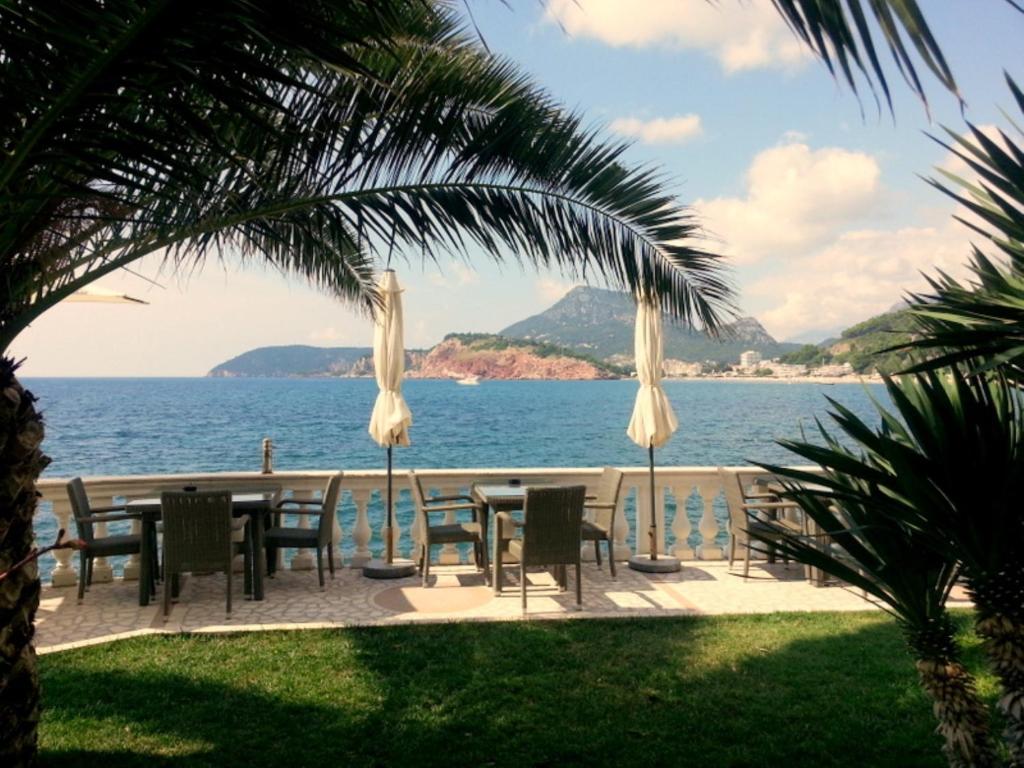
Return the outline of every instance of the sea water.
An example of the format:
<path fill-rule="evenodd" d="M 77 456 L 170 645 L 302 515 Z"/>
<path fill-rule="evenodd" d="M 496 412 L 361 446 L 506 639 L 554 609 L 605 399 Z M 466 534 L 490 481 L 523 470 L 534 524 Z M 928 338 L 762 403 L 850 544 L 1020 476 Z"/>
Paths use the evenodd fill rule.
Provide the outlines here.
<path fill-rule="evenodd" d="M 45 452 L 53 459 L 43 477 L 237 471 L 258 471 L 263 437 L 273 439 L 276 470 L 383 469 L 385 452 L 371 440 L 366 428 L 378 389 L 373 379 L 37 378 L 23 381 L 39 398 L 46 425 Z M 478 386 L 459 386 L 454 381 L 408 380 L 403 390 L 413 415 L 410 447 L 395 448 L 396 468 L 646 466 L 647 454 L 625 436 L 637 389 L 636 381 L 484 381 Z M 800 436 L 802 428 L 814 437 L 814 419 L 825 417 L 830 396 L 874 424 L 877 420 L 871 397 L 887 402 L 881 385 L 702 380 L 665 381 L 664 386 L 681 424 L 677 433 L 657 454 L 658 465 L 706 466 L 795 461 L 775 440 Z M 37 539 L 47 544 L 56 532 L 55 520 L 44 507 L 37 518 Z M 340 509 L 342 528 L 351 532 L 356 510 L 346 495 Z M 395 512 L 407 527 L 413 511 L 407 493 L 401 493 Z M 368 510 L 372 527 L 377 532 L 384 507 L 375 496 Z M 689 515 L 699 520 L 699 499 L 687 501 Z M 50 559 L 43 564 L 44 577 L 53 565 Z M 350 555 L 350 536 L 342 551 Z"/>

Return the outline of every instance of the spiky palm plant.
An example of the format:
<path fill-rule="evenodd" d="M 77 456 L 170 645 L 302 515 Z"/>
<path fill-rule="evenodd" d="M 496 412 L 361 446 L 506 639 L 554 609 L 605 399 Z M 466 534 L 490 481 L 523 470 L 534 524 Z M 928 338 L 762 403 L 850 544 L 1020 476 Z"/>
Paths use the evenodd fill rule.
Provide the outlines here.
<path fill-rule="evenodd" d="M 1007 743 L 1014 760 L 1020 760 L 1021 686 L 1024 657 L 1024 523 L 1020 514 L 1019 483 L 1024 474 L 1024 404 L 1019 391 L 998 376 L 979 378 L 957 368 L 885 380 L 894 411 L 875 403 L 882 424 L 876 429 L 832 399 L 830 416 L 842 432 L 842 441 L 818 424 L 824 444 L 787 440 L 780 444 L 821 468 L 821 474 L 771 465 L 762 466 L 788 480 L 788 494 L 831 542 L 790 534 L 780 527 L 783 552 L 861 588 L 884 603 L 904 625 L 925 686 L 933 698 L 952 764 L 974 765 L 970 760 L 992 759 L 987 748 L 978 756 L 969 751 L 988 740 L 988 725 L 956 655 L 955 644 L 942 606 L 956 572 L 960 570 L 977 609 L 977 630 L 985 639 L 988 656 L 1005 689 L 999 704 L 1008 721 Z"/>
<path fill-rule="evenodd" d="M 1020 386 L 1024 386 L 1024 145 L 1024 131 L 1010 119 L 1012 133 L 1000 130 L 996 137 L 969 123 L 966 137 L 947 130 L 950 141 L 940 143 L 961 159 L 977 178 L 975 182 L 942 170 L 944 180 L 930 179 L 932 185 L 955 200 L 974 216 L 960 220 L 996 249 L 991 256 L 975 246 L 970 264 L 972 277 L 966 284 L 942 273 L 930 280 L 930 292 L 914 296 L 910 309 L 922 328 L 920 336 L 905 347 L 926 352 L 929 356 L 908 370 L 926 370 L 969 361 L 977 373 L 996 369 Z M 1007 81 L 1020 113 L 1024 116 L 1024 93 L 1008 75 Z"/>
<path fill-rule="evenodd" d="M 42 422 L 5 352 L 20 331 L 47 309 L 96 278 L 155 253 L 176 267 L 227 254 L 270 262 L 364 308 L 375 302 L 372 279 L 378 253 L 398 245 L 430 259 L 445 251 L 465 254 L 469 242 L 494 259 L 512 258 L 573 273 L 591 271 L 624 288 L 654 291 L 669 311 L 714 330 L 730 305 L 730 290 L 717 257 L 692 246 L 696 227 L 654 172 L 619 162 L 624 145 L 605 143 L 507 62 L 489 55 L 466 33 L 446 3 L 429 0 L 263 3 L 240 0 L 81 0 L 69 3 L 11 2 L 0 8 L 0 334 L 0 570 L 21 559 L 31 546 L 36 480 L 45 463 Z M 0 587 L 0 760 L 6 767 L 34 761 L 38 696 L 31 636 L 40 583 L 33 568 L 25 568 Z"/>

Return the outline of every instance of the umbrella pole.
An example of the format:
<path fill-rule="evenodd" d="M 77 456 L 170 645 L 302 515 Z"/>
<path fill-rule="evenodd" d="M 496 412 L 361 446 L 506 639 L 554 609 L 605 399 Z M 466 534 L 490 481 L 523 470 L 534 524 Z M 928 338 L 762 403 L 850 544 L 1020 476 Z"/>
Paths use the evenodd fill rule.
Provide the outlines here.
<path fill-rule="evenodd" d="M 392 464 L 392 444 L 387 445 L 387 503 L 386 530 L 386 562 L 389 564 L 393 563 L 393 538 L 392 534 L 393 516 L 393 503 Z"/>
<path fill-rule="evenodd" d="M 654 464 L 654 447 L 652 442 L 649 446 L 649 472 L 650 494 L 650 524 L 649 528 L 650 546 L 650 556 L 651 560 L 657 560 L 657 532 L 656 509 L 655 473 Z"/>
<path fill-rule="evenodd" d="M 650 519 L 649 531 L 650 545 L 648 554 L 636 554 L 629 558 L 629 567 L 638 571 L 650 573 L 669 573 L 681 571 L 681 564 L 678 558 L 671 555 L 658 556 L 657 521 L 656 515 L 657 509 L 654 458 L 654 445 L 650 443 L 648 447 L 649 457 L 649 467 Z M 679 509 L 682 505 L 677 506 L 677 515 Z M 639 531 L 637 544 L 639 545 Z M 639 516 L 639 506 L 637 510 Z"/>

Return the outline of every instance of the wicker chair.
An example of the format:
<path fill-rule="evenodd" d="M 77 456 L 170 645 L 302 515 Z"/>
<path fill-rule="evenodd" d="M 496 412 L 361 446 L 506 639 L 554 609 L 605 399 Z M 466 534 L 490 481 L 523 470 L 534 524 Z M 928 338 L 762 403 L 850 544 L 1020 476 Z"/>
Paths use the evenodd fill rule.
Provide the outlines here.
<path fill-rule="evenodd" d="M 268 573 L 273 574 L 276 569 L 277 560 L 276 551 L 280 548 L 315 549 L 319 582 L 321 589 L 325 586 L 323 563 L 323 553 L 326 548 L 329 571 L 333 580 L 335 573 L 333 546 L 333 528 L 341 487 L 342 475 L 338 473 L 330 477 L 320 499 L 289 498 L 279 501 L 275 508 L 275 525 L 266 531 L 264 538 L 267 555 Z M 319 518 L 316 528 L 285 527 L 281 525 L 281 513 L 301 515 L 315 515 Z"/>
<path fill-rule="evenodd" d="M 164 595 L 163 610 L 165 621 L 170 611 L 172 596 L 180 574 L 187 572 L 224 572 L 226 576 L 226 612 L 230 615 L 232 607 L 232 573 L 234 556 L 240 553 L 245 556 L 245 577 L 247 589 L 251 570 L 251 537 L 246 526 L 247 518 L 234 519 L 232 511 L 232 497 L 230 491 L 188 491 L 184 492 L 165 492 L 161 494 L 161 513 L 163 524 Z M 243 541 L 234 540 L 234 533 L 245 528 L 246 534 Z"/>
<path fill-rule="evenodd" d="M 774 517 L 780 512 L 797 508 L 793 502 L 775 502 L 759 500 L 764 494 L 758 494 L 754 501 L 750 501 L 744 490 L 740 473 L 720 467 L 718 471 L 723 487 L 729 514 L 729 568 L 733 565 L 737 546 L 742 546 L 744 551 L 743 577 L 748 578 L 752 544 L 749 531 L 753 530 L 770 535 L 774 532 L 771 527 L 759 522 L 757 518 L 758 514 L 767 514 Z M 801 531 L 801 525 L 781 518 L 779 522 L 795 531 Z"/>
<path fill-rule="evenodd" d="M 408 476 L 414 503 L 422 524 L 422 535 L 419 556 L 419 564 L 423 585 L 427 586 L 429 577 L 431 547 L 435 545 L 461 543 L 472 543 L 475 565 L 482 569 L 486 581 L 490 583 L 486 542 L 485 517 L 486 513 L 481 504 L 468 495 L 455 495 L 426 497 L 418 475 L 413 471 L 409 471 Z M 431 525 L 430 514 L 467 511 L 472 512 L 472 521 L 435 524 Z"/>
<path fill-rule="evenodd" d="M 582 541 L 593 541 L 597 566 L 601 566 L 600 541 L 607 542 L 609 567 L 612 578 L 616 576 L 614 553 L 614 539 L 615 517 L 624 473 L 612 467 L 605 467 L 595 495 L 587 497 L 584 506 L 584 511 L 593 510 L 593 520 L 584 520 L 582 527 Z"/>
<path fill-rule="evenodd" d="M 95 537 L 94 524 L 130 520 L 141 520 L 141 515 L 137 513 L 130 513 L 124 505 L 95 507 L 90 504 L 84 484 L 80 476 L 69 481 L 66 487 L 79 539 L 85 542 L 85 547 L 80 550 L 80 562 L 78 592 L 78 601 L 83 600 L 86 588 L 92 584 L 93 562 L 98 557 L 141 554 L 141 534 L 110 535 L 99 538 Z M 156 545 L 154 540 L 150 551 L 154 553 L 154 564 L 148 571 L 155 578 L 156 571 L 155 562 Z M 155 594 L 155 581 L 151 580 L 150 590 Z"/>
<path fill-rule="evenodd" d="M 576 565 L 576 606 L 582 606 L 582 588 L 580 560 L 582 520 L 586 491 L 584 486 L 546 488 L 527 488 L 523 510 L 524 521 L 518 524 L 509 513 L 501 512 L 496 515 L 495 548 L 495 593 L 500 594 L 502 586 L 501 543 L 505 532 L 515 527 L 522 527 L 522 537 L 507 540 L 508 553 L 518 559 L 520 567 L 520 581 L 523 611 L 527 606 L 526 569 L 530 566 L 554 566 L 562 589 L 566 588 L 566 565 Z"/>

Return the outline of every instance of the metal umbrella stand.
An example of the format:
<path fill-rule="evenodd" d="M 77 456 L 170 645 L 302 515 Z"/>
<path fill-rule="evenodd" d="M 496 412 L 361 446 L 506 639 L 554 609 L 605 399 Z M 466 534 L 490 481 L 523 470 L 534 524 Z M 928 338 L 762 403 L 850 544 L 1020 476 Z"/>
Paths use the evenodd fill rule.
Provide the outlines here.
<path fill-rule="evenodd" d="M 678 422 L 661 385 L 663 361 L 663 347 L 661 313 L 656 301 L 643 299 L 638 303 L 635 342 L 635 361 L 640 387 L 627 433 L 634 442 L 648 448 L 650 505 L 649 514 L 649 554 L 635 554 L 629 561 L 629 567 L 642 572 L 663 573 L 680 571 L 681 565 L 677 558 L 658 554 L 657 510 L 654 453 L 655 447 L 665 444 L 678 427 Z"/>
<path fill-rule="evenodd" d="M 417 568 L 411 560 L 396 558 L 394 553 L 393 462 L 393 445 L 409 445 L 408 429 L 413 420 L 401 392 L 401 384 L 404 370 L 403 320 L 400 288 L 394 271 L 389 269 L 383 273 L 378 287 L 382 297 L 382 303 L 376 314 L 374 340 L 374 365 L 376 379 L 380 390 L 371 416 L 369 431 L 376 442 L 387 449 L 386 516 L 383 532 L 385 544 L 384 557 L 369 561 L 363 568 L 363 575 L 371 578 L 388 579 L 412 576 Z"/>

